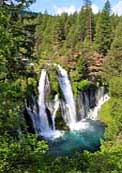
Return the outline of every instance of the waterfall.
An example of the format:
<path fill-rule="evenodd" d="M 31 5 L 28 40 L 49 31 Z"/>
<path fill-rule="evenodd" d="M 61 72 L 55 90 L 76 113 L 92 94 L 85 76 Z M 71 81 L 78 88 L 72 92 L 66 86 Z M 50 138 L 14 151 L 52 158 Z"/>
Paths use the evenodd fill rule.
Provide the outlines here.
<path fill-rule="evenodd" d="M 35 133 L 39 134 L 40 132 L 40 123 L 41 123 L 38 115 L 37 112 L 33 111 L 33 113 L 30 108 L 27 107 L 26 110 L 31 119 L 33 123 L 33 126 Z"/>
<path fill-rule="evenodd" d="M 52 129 L 50 128 L 49 121 L 46 110 L 46 102 L 45 98 L 46 92 L 47 92 L 49 88 L 49 84 L 48 77 L 46 72 L 47 71 L 43 69 L 41 73 L 41 77 L 40 77 L 38 89 L 39 93 L 38 106 L 39 104 L 39 111 L 40 127 L 40 135 L 41 135 L 45 138 L 47 138 L 54 139 L 59 137 L 63 135 L 63 132 L 61 132 L 57 130 L 55 130 L 55 119 L 56 113 L 58 109 L 59 105 L 58 96 L 55 96 L 54 103 L 54 111 L 52 116 L 51 114 L 51 118 L 50 116 L 53 125 Z"/>
<path fill-rule="evenodd" d="M 98 116 L 98 113 L 101 107 L 104 103 L 110 99 L 110 97 L 105 93 L 105 89 L 104 87 L 100 87 L 98 88 L 92 87 L 83 92 L 80 92 L 80 93 L 77 98 L 74 100 L 71 84 L 66 70 L 61 67 L 60 65 L 56 65 L 58 69 L 58 79 L 60 87 L 62 92 L 63 98 L 59 98 L 58 94 L 56 94 L 53 100 L 47 100 L 47 94 L 50 89 L 50 83 L 48 79 L 47 73 L 45 69 L 42 69 L 42 70 L 39 82 L 38 91 L 39 92 L 38 105 L 39 111 L 36 110 L 38 110 L 35 104 L 35 101 L 33 101 L 33 105 L 31 102 L 30 106 L 26 108 L 27 112 L 31 118 L 35 132 L 45 138 L 50 138 L 52 139 L 60 137 L 63 133 L 62 131 L 56 130 L 55 124 L 55 120 L 57 111 L 61 109 L 62 116 L 67 126 L 69 126 L 70 130 L 79 130 L 84 129 L 89 127 L 89 123 L 85 123 L 86 119 L 96 120 Z M 75 101 L 76 99 L 76 104 L 75 105 Z M 77 109 L 77 114 L 76 112 Z"/>
<path fill-rule="evenodd" d="M 40 124 L 40 128 L 41 132 L 49 131 L 50 129 L 48 120 L 46 112 L 45 99 L 45 92 L 47 88 L 46 81 L 47 79 L 47 75 L 46 70 L 43 69 L 41 73 L 41 76 L 40 77 L 38 89 L 39 93 L 38 106 L 39 104 L 39 112 Z"/>
<path fill-rule="evenodd" d="M 107 95 L 109 94 L 104 94 L 103 96 L 102 94 L 98 101 L 97 105 L 92 109 L 90 109 L 90 111 L 88 113 L 87 117 L 93 120 L 96 120 L 98 117 L 98 113 L 100 110 L 103 104 L 109 100 L 111 98 Z"/>
<path fill-rule="evenodd" d="M 58 70 L 59 78 L 58 76 L 59 84 L 60 85 L 65 101 L 66 107 L 67 121 L 65 117 L 64 119 L 65 119 L 67 124 L 70 128 L 71 130 L 75 124 L 77 120 L 76 116 L 76 112 L 75 103 L 72 90 L 70 81 L 69 80 L 68 75 L 66 70 L 64 69 L 59 65 L 58 66 Z"/>

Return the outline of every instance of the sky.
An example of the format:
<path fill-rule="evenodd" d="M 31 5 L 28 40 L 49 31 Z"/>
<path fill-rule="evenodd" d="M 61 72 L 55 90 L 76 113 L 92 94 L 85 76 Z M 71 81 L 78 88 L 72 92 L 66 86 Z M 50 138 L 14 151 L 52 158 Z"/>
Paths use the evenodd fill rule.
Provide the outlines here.
<path fill-rule="evenodd" d="M 36 0 L 36 2 L 34 4 L 29 7 L 29 11 L 38 12 L 42 12 L 46 11 L 50 14 L 54 15 L 55 14 L 59 14 L 59 15 L 64 12 L 68 12 L 66 13 L 71 14 L 75 12 L 75 11 L 79 11 L 83 4 L 83 0 Z M 122 15 L 122 0 L 110 0 L 112 12 L 116 13 L 114 14 Z M 92 0 L 92 8 L 94 13 L 96 13 L 100 10 L 101 10 L 106 0 Z"/>

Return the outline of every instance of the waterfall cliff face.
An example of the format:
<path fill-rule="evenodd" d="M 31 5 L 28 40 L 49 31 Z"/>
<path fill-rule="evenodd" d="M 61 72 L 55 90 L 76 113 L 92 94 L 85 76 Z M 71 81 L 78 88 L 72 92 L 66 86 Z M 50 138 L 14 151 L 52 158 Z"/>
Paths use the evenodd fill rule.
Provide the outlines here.
<path fill-rule="evenodd" d="M 106 94 L 101 97 L 99 99 L 96 105 L 93 109 L 89 109 L 91 110 L 89 111 L 87 116 L 89 116 L 87 117 L 93 120 L 96 120 L 98 117 L 98 113 L 100 110 L 103 104 L 109 100 L 111 98 Z"/>
<path fill-rule="evenodd" d="M 78 119 L 81 120 L 86 118 L 94 120 L 98 119 L 98 112 L 99 112 L 101 107 L 104 103 L 110 99 L 110 98 L 106 92 L 104 87 L 100 87 L 98 88 L 89 88 L 89 89 L 85 91 L 80 93 L 77 99 L 77 103 L 78 115 Z"/>
<path fill-rule="evenodd" d="M 74 98 L 70 81 L 68 77 L 67 71 L 64 69 L 59 65 L 57 65 L 58 71 L 58 79 L 60 87 L 62 92 L 63 98 L 59 98 L 58 94 L 55 95 L 53 100 L 47 100 L 46 96 L 49 90 L 50 90 L 50 86 L 47 73 L 44 69 L 42 70 L 39 82 L 38 91 L 39 91 L 38 104 L 39 111 L 36 110 L 38 109 L 27 107 L 27 112 L 32 120 L 33 126 L 35 130 L 36 133 L 46 138 L 54 138 L 58 137 L 62 135 L 62 131 L 56 130 L 55 123 L 56 115 L 58 110 L 61 110 L 61 113 L 65 123 L 70 129 L 71 130 L 77 130 L 85 128 L 89 125 L 84 122 L 85 119 L 89 119 L 96 120 L 98 117 L 98 113 L 101 107 L 105 102 L 109 100 L 109 97 L 105 91 L 105 87 L 94 88 L 96 87 L 91 87 L 85 91 L 80 93 L 77 98 L 76 97 L 74 101 Z"/>
<path fill-rule="evenodd" d="M 56 114 L 58 110 L 60 105 L 60 101 L 58 95 L 59 94 L 57 94 L 54 99 L 53 113 L 52 115 L 53 129 L 54 130 L 56 130 L 55 122 Z"/>
<path fill-rule="evenodd" d="M 59 65 L 58 66 L 58 70 L 59 68 L 58 74 L 59 74 L 58 78 L 60 87 L 62 91 L 62 93 L 64 97 L 63 108 L 64 106 L 64 102 L 65 104 L 65 115 L 64 119 L 69 127 L 72 128 L 72 125 L 73 127 L 76 122 L 77 122 L 76 111 L 75 103 L 72 90 L 71 84 L 68 77 L 67 71 L 64 69 Z"/>

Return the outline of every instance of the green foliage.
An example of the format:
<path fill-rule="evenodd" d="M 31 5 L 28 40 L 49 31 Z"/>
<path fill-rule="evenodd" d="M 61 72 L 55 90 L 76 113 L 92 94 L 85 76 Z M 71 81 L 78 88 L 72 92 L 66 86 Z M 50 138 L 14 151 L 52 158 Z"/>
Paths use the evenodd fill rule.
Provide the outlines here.
<path fill-rule="evenodd" d="M 116 27 L 121 17 L 110 15 L 110 6 L 109 1 L 106 1 L 104 8 L 99 14 L 95 15 L 92 12 L 90 1 L 85 1 L 85 5 L 80 11 L 80 13 L 75 13 L 71 15 L 63 14 L 60 16 L 53 16 L 46 14 L 38 14 L 38 18 L 35 14 L 19 11 L 33 2 L 33 0 L 21 0 L 14 4 L 7 4 L 6 1 L 0 6 L 0 104 L 1 102 L 0 111 L 0 173 L 7 173 L 5 172 L 14 173 L 69 173 L 122 173 L 122 167 L 122 100 L 122 45 L 122 22 Z M 48 145 L 35 135 L 31 135 L 26 132 L 26 125 L 21 117 L 21 113 L 24 107 L 26 97 L 29 97 L 34 91 L 36 94 L 37 82 L 37 75 L 46 63 L 52 64 L 54 62 L 64 63 L 67 55 L 70 61 L 65 65 L 69 72 L 73 88 L 75 94 L 88 88 L 90 83 L 87 79 L 87 64 L 86 60 L 82 54 L 84 50 L 91 51 L 92 41 L 94 40 L 96 50 L 104 54 L 108 53 L 113 37 L 114 39 L 109 54 L 105 60 L 104 68 L 105 78 L 110 86 L 110 92 L 111 100 L 104 105 L 100 113 L 100 119 L 107 124 L 105 140 L 102 144 L 101 150 L 95 153 L 86 152 L 77 154 L 72 157 L 55 157 L 47 155 Z M 51 83 L 52 96 L 60 90 L 57 82 L 55 69 L 49 71 L 49 75 Z M 60 126 L 63 126 L 62 120 L 58 116 L 56 121 L 60 121 Z M 59 61 L 61 56 L 64 56 L 64 62 Z M 36 61 L 36 66 L 33 65 Z"/>
<path fill-rule="evenodd" d="M 110 100 L 104 104 L 101 109 L 99 113 L 99 117 L 101 121 L 102 121 L 106 124 L 108 124 L 112 122 L 112 116 L 110 115 L 111 113 L 110 114 L 111 110 L 111 102 L 110 104 L 111 100 Z"/>
<path fill-rule="evenodd" d="M 78 57 L 77 58 L 77 65 L 75 69 L 70 71 L 69 74 L 69 75 L 71 79 L 73 90 L 74 94 L 76 95 L 81 91 L 86 90 L 89 86 L 89 82 L 86 78 L 85 80 L 86 76 L 86 72 L 87 70 L 86 66 L 86 62 L 84 58 L 80 56 Z"/>
<path fill-rule="evenodd" d="M 122 49 L 121 50 L 122 44 L 122 36 L 121 38 L 122 34 L 121 36 L 122 28 L 122 21 L 120 21 L 116 29 L 115 33 L 115 37 L 112 43 L 111 48 L 114 52 L 114 50 L 118 51 L 121 51 Z"/>
<path fill-rule="evenodd" d="M 56 72 L 57 71 L 53 71 L 51 70 L 49 74 L 49 76 L 51 83 L 51 94 L 52 96 L 56 94 L 57 93 L 59 93 L 59 86 L 57 77 Z"/>
<path fill-rule="evenodd" d="M 13 140 L 11 137 L 7 136 L 3 138 L 3 137 L 1 138 L 0 143 L 0 171 L 1 173 L 8 172 L 12 173 L 16 172 L 20 173 L 24 172 L 24 173 L 28 172 L 29 173 L 35 173 L 33 172 L 38 171 L 39 166 L 40 168 L 39 171 L 43 171 L 44 167 L 45 151 L 46 153 L 47 148 L 47 144 L 43 141 L 37 141 L 37 139 L 35 136 L 31 135 L 24 135 L 22 136 L 20 141 Z M 39 165 L 41 164 L 41 168 Z"/>
<path fill-rule="evenodd" d="M 107 58 L 106 59 L 104 65 L 105 63 L 104 72 L 105 70 L 104 75 L 107 80 L 113 77 L 113 76 L 117 76 L 120 77 L 121 80 L 122 74 L 122 37 L 121 30 L 122 24 L 121 20 L 116 29 L 115 36 L 115 37 L 112 44 L 111 49 L 109 53 Z"/>
<path fill-rule="evenodd" d="M 87 90 L 89 88 L 90 84 L 91 83 L 87 80 L 84 80 L 78 83 L 78 90 L 83 91 Z"/>
<path fill-rule="evenodd" d="M 115 37 L 112 43 L 110 52 L 109 53 L 105 61 L 104 66 L 104 78 L 106 78 L 108 80 L 112 78 L 114 76 L 122 77 L 122 35 L 121 33 L 122 23 L 121 20 L 116 29 L 115 36 Z"/>
<path fill-rule="evenodd" d="M 82 80 L 78 82 L 73 82 L 73 86 L 72 84 L 74 94 L 77 95 L 81 92 L 87 90 L 88 89 L 90 85 L 90 81 L 86 80 Z"/>
<path fill-rule="evenodd" d="M 113 52 L 112 54 L 109 54 L 104 63 L 104 70 L 103 74 L 104 80 L 105 78 L 108 82 L 113 76 L 117 76 L 121 78 L 122 76 L 122 58 L 121 51 L 114 51 L 114 56 L 113 54 L 112 56 Z"/>
<path fill-rule="evenodd" d="M 107 0 L 102 11 L 102 14 L 101 12 L 97 21 L 96 28 L 96 32 L 94 45 L 96 49 L 98 52 L 104 54 L 102 55 L 106 55 L 107 51 L 111 48 L 110 47 L 112 40 L 112 25 L 110 15 L 110 4 L 108 0 Z"/>
<path fill-rule="evenodd" d="M 114 78 L 110 81 L 110 92 L 111 98 L 108 103 L 107 103 L 103 106 L 101 111 L 100 114 L 100 118 L 108 125 L 105 136 L 106 141 L 105 142 L 103 146 L 105 145 L 106 149 L 108 147 L 109 149 L 109 145 L 114 146 L 121 144 L 122 126 L 122 98 L 121 93 L 122 91 L 121 82 L 120 78 L 116 77 L 112 77 Z"/>
<path fill-rule="evenodd" d="M 112 97 L 118 98 L 122 98 L 122 78 L 120 77 L 113 77 L 110 81 L 109 85 L 110 89 L 110 93 Z"/>
<path fill-rule="evenodd" d="M 77 28 L 79 35 L 80 42 L 81 41 L 87 40 L 90 45 L 91 40 L 92 42 L 93 40 L 94 30 L 93 26 L 94 28 L 94 23 L 93 16 L 94 18 L 91 7 L 91 3 L 87 2 L 85 4 L 78 15 L 77 23 L 78 27 L 77 25 L 78 29 Z"/>
<path fill-rule="evenodd" d="M 117 137 L 117 136 L 121 134 L 122 124 L 121 120 L 122 118 L 121 110 L 122 108 L 122 101 L 121 99 L 111 98 L 108 102 L 104 104 L 100 112 L 99 113 L 100 120 L 104 122 L 108 126 L 106 130 L 105 138 L 107 142 L 111 141 L 111 145 L 113 143 L 115 144 L 116 142 L 115 141 Z"/>
<path fill-rule="evenodd" d="M 45 57 L 50 56 L 50 60 L 53 60 L 54 57 L 58 58 L 58 56 L 63 56 L 70 52 L 78 50 L 76 51 L 82 51 L 80 50 L 85 39 L 85 37 L 89 46 L 93 40 L 94 32 L 94 16 L 90 5 L 86 5 L 81 9 L 80 13 L 75 13 L 71 15 L 67 16 L 69 15 L 66 13 L 61 14 L 63 15 L 57 16 L 51 16 L 46 13 L 42 15 L 40 13 L 36 21 L 37 22 L 36 33 L 35 32 L 36 37 L 36 41 L 35 54 L 40 56 L 40 58 L 42 54 L 44 58 Z M 71 52 L 70 55 L 71 57 Z"/>

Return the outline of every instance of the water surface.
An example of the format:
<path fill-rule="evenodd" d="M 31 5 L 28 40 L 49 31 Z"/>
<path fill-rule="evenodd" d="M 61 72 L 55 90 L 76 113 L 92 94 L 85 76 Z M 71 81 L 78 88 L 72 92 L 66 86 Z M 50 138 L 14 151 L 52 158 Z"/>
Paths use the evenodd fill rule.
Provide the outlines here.
<path fill-rule="evenodd" d="M 57 156 L 64 156 L 71 155 L 76 152 L 81 152 L 85 150 L 92 151 L 92 152 L 98 150 L 100 146 L 100 140 L 104 137 L 105 127 L 100 121 L 86 120 L 85 120 L 81 123 L 81 127 L 79 130 L 69 131 L 64 133 L 63 136 L 60 137 L 54 140 L 49 140 L 49 149 L 48 154 L 54 155 Z"/>

